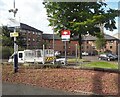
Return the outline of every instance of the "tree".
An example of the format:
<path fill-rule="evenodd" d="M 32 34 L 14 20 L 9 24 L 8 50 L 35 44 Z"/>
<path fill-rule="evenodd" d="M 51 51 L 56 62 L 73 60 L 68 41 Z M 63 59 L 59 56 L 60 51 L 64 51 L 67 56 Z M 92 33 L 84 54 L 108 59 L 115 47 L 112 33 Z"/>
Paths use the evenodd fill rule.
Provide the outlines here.
<path fill-rule="evenodd" d="M 103 50 L 106 44 L 106 39 L 105 41 L 104 34 L 102 32 L 98 38 L 97 38 L 95 42 L 96 46 L 96 47 L 99 51 Z"/>
<path fill-rule="evenodd" d="M 13 31 L 11 32 L 9 28 L 6 26 L 2 26 L 2 46 L 4 46 L 13 47 L 14 43 L 13 37 L 10 37 L 10 33 L 14 32 Z M 19 33 L 19 38 L 18 36 L 16 42 L 18 46 L 23 48 L 25 43 L 24 37 L 20 34 L 22 33 Z M 17 29 L 17 32 L 19 32 L 19 29 Z"/>
<path fill-rule="evenodd" d="M 81 52 L 81 46 L 80 46 L 82 43 L 82 36 L 88 34 L 99 37 L 100 31 L 100 29 L 101 25 L 105 25 L 104 26 L 107 30 L 111 30 L 116 29 L 115 23 L 115 18 L 118 14 L 117 15 L 116 10 L 110 9 L 106 11 L 104 8 L 108 5 L 106 3 L 97 1 L 98 2 L 48 2 L 50 1 L 42 3 L 44 4 L 47 11 L 47 15 L 50 19 L 49 20 L 50 23 L 49 26 L 52 26 L 54 21 L 54 27 L 55 31 L 59 32 L 59 35 L 62 29 L 69 29 L 71 32 L 71 37 L 76 36 L 80 37 L 78 39 L 78 40 L 80 52 Z M 80 54 L 80 58 L 82 58 L 81 53 Z"/>
<path fill-rule="evenodd" d="M 8 26 L 2 26 L 2 46 L 6 46 L 13 47 L 13 41 L 11 37 L 10 36 L 10 32 L 7 27 Z"/>

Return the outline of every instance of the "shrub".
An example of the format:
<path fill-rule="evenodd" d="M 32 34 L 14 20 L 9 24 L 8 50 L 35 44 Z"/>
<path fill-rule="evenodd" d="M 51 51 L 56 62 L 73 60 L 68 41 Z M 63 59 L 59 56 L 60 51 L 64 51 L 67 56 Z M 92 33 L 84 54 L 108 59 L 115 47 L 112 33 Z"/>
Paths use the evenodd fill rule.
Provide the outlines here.
<path fill-rule="evenodd" d="M 2 59 L 8 59 L 11 54 L 12 54 L 13 50 L 12 48 L 6 47 L 2 47 L 2 51 L 1 49 L 2 53 Z"/>

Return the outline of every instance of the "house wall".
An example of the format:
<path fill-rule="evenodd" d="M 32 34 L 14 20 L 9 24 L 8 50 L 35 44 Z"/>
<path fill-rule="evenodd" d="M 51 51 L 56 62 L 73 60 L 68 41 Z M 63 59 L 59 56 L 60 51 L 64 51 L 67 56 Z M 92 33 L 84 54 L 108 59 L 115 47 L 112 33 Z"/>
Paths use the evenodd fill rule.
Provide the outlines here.
<path fill-rule="evenodd" d="M 90 54 L 88 55 L 96 54 L 97 49 L 96 51 L 95 41 L 83 41 L 82 44 L 82 52 L 86 52 Z"/>
<path fill-rule="evenodd" d="M 25 30 L 21 30 L 20 32 L 22 36 L 23 36 L 25 41 L 26 41 L 25 44 L 24 44 L 26 49 L 35 49 L 42 48 L 42 34 L 40 32 L 36 32 Z"/>
<path fill-rule="evenodd" d="M 86 52 L 90 54 L 89 55 L 95 54 L 95 56 L 98 52 L 98 50 L 97 50 L 95 45 L 95 41 L 89 41 L 91 40 L 87 41 L 83 41 L 81 47 L 82 45 L 82 52 Z M 117 54 L 118 48 L 117 50 L 118 41 L 116 40 L 110 40 L 109 42 L 109 39 L 106 43 L 106 45 L 104 49 L 106 52 L 106 50 L 110 51 L 114 54 Z M 75 55 L 76 49 L 76 45 L 77 43 L 77 47 L 79 50 L 79 46 L 77 41 L 69 41 L 71 42 L 67 42 L 67 48 L 66 46 L 67 51 L 67 55 Z M 62 52 L 60 53 L 63 55 L 64 55 L 65 49 L 65 45 L 63 41 L 59 40 L 55 40 L 55 48 L 54 46 L 55 50 L 56 51 Z M 44 40 L 48 42 L 48 46 L 47 44 L 46 48 L 53 48 L 53 40 L 51 40 L 47 41 L 49 40 Z"/>
<path fill-rule="evenodd" d="M 114 54 L 117 54 L 118 50 L 118 41 L 116 40 L 108 40 L 106 44 L 106 48 L 104 49 L 109 50 Z"/>
<path fill-rule="evenodd" d="M 77 44 L 78 45 L 77 41 L 73 41 L 69 42 L 67 40 L 66 47 L 67 51 L 67 55 L 75 55 L 76 45 Z M 54 50 L 57 51 L 59 51 L 63 56 L 65 53 L 65 42 L 64 42 L 60 40 L 55 40 L 54 43 L 55 43 L 54 46 Z M 48 48 L 51 49 L 53 48 L 53 40 L 43 40 L 44 44 L 45 44 L 45 48 L 48 49 Z"/>
<path fill-rule="evenodd" d="M 92 41 L 88 40 L 90 41 L 83 41 L 82 48 L 82 52 L 86 52 L 90 54 L 94 54 L 95 52 L 95 55 L 98 51 L 98 49 L 96 49 L 95 42 L 96 41 Z M 118 45 L 118 41 L 116 40 L 107 40 L 106 43 L 104 50 L 105 51 L 109 51 L 113 53 L 113 54 L 117 54 L 118 50 L 118 46 L 116 45 Z"/>

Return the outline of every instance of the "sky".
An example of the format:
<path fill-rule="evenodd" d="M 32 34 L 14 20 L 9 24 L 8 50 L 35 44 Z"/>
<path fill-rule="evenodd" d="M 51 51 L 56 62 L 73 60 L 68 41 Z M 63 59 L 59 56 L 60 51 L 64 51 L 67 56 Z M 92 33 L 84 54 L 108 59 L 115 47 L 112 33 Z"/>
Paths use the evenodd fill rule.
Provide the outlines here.
<path fill-rule="evenodd" d="M 22 23 L 24 23 L 40 30 L 44 32 L 42 33 L 47 33 L 52 34 L 53 32 L 52 27 L 50 27 L 48 26 L 49 22 L 47 19 L 46 10 L 44 7 L 44 5 L 42 3 L 43 0 L 15 0 L 16 3 L 16 8 L 18 8 L 18 11 L 16 15 L 16 20 Z M 8 11 L 9 9 L 13 9 L 13 2 L 14 0 L 0 0 L 0 25 L 6 25 L 7 23 L 8 18 L 13 18 L 13 13 L 9 13 Z M 108 5 L 107 8 L 113 8 L 118 9 L 118 1 L 120 0 L 104 0 L 106 1 Z M 105 33 L 106 33 L 110 35 L 112 35 L 118 32 L 118 30 L 114 30 L 113 32 L 105 30 L 104 29 Z M 118 26 L 118 18 L 116 18 L 116 26 Z"/>

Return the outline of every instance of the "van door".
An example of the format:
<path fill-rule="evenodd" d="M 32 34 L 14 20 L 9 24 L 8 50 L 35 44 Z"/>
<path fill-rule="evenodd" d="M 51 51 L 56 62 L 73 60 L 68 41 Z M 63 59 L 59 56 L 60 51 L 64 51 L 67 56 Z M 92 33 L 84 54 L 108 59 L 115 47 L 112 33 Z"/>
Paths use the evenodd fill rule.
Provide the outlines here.
<path fill-rule="evenodd" d="M 23 52 L 18 52 L 18 63 L 24 63 L 24 61 Z"/>

